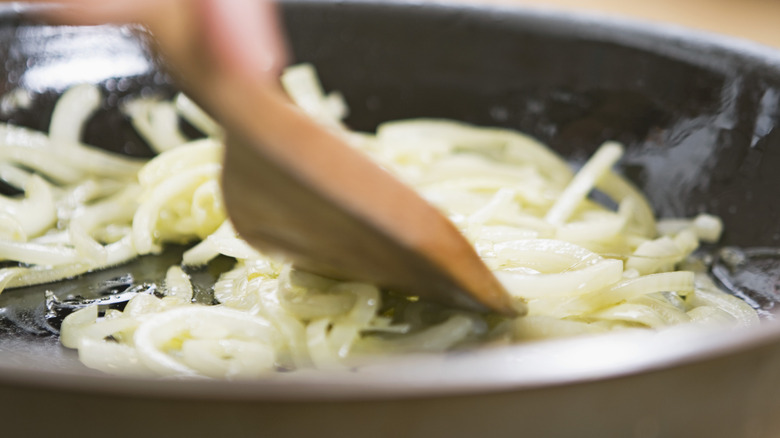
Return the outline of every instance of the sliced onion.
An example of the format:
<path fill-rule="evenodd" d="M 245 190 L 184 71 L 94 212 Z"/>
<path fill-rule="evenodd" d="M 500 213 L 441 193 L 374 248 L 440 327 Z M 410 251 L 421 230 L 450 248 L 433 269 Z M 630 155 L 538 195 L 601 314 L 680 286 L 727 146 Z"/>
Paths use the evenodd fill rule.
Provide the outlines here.
<path fill-rule="evenodd" d="M 193 288 L 188 275 L 178 266 L 171 266 L 166 273 L 165 282 L 165 293 L 166 297 L 173 297 L 183 302 L 188 303 L 192 300 L 193 294 Z"/>
<path fill-rule="evenodd" d="M 593 265 L 577 270 L 554 274 L 518 274 L 499 271 L 496 275 L 501 282 L 512 295 L 526 299 L 566 296 L 578 296 L 610 286 L 620 281 L 623 269 L 621 261 L 606 259 Z"/>
<path fill-rule="evenodd" d="M 669 291 L 673 291 L 681 295 L 686 295 L 694 291 L 694 273 L 685 271 L 680 271 L 648 275 L 621 281 L 608 288 L 577 297 L 564 304 L 560 305 L 555 311 L 556 315 L 565 316 L 588 313 L 629 300 L 636 297 L 653 293 Z"/>
<path fill-rule="evenodd" d="M 174 103 L 179 114 L 191 124 L 205 134 L 213 138 L 221 138 L 223 134 L 222 128 L 204 111 L 193 102 L 193 101 L 181 92 L 176 97 Z"/>
<path fill-rule="evenodd" d="M 181 360 L 177 352 L 187 340 L 206 340 L 232 339 L 248 342 L 255 342 L 275 349 L 278 344 L 278 335 L 275 328 L 265 319 L 222 307 L 186 306 L 153 315 L 139 326 L 134 335 L 134 340 L 141 362 L 158 374 L 170 376 L 194 376 L 201 375 L 201 370 L 192 367 Z M 186 357 L 191 357 L 196 353 L 191 350 L 196 347 L 190 347 Z M 206 343 L 206 348 L 211 348 L 210 344 Z"/>
<path fill-rule="evenodd" d="M 595 186 L 604 175 L 609 173 L 612 167 L 622 155 L 623 149 L 621 145 L 613 142 L 606 142 L 598 150 L 582 168 L 563 192 L 553 206 L 547 213 L 545 217 L 548 222 L 555 225 L 560 225 L 566 222 L 579 204 Z"/>

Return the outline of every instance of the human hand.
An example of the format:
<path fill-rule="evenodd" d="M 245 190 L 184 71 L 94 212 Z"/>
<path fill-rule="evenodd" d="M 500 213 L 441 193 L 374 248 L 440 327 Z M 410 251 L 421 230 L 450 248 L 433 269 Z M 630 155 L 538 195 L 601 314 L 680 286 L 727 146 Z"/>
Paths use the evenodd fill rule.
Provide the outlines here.
<path fill-rule="evenodd" d="M 50 17 L 63 24 L 84 25 L 111 23 L 138 23 L 148 25 L 156 32 L 174 34 L 175 30 L 168 32 L 168 27 L 175 27 L 181 15 L 188 13 L 202 31 L 204 47 L 223 72 L 255 79 L 276 79 L 287 60 L 285 43 L 282 36 L 274 2 L 266 0 L 56 0 L 36 0 L 42 3 L 54 3 L 62 6 L 51 10 Z"/>

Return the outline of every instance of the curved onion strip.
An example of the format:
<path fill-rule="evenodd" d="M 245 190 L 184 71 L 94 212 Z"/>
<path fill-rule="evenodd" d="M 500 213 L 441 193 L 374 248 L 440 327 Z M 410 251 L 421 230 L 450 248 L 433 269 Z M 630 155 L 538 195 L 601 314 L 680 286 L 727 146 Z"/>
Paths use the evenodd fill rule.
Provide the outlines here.
<path fill-rule="evenodd" d="M 187 140 L 178 128 L 178 114 L 175 107 L 172 103 L 155 99 L 137 99 L 127 103 L 122 109 L 130 118 L 134 128 L 151 147 L 155 152 L 159 153 L 170 150 L 187 142 Z"/>
<path fill-rule="evenodd" d="M 25 268 L 2 268 L 0 271 L 0 292 L 2 292 L 5 288 L 12 287 L 11 285 L 14 279 L 18 276 L 25 271 Z"/>
<path fill-rule="evenodd" d="M 222 144 L 214 139 L 207 138 L 190 142 L 180 148 L 176 148 L 159 155 L 148 162 L 138 173 L 138 180 L 144 187 L 151 187 L 170 177 L 183 171 L 204 165 L 221 163 Z"/>
<path fill-rule="evenodd" d="M 27 168 L 38 169 L 42 169 L 38 173 L 57 183 L 74 183 L 84 178 L 85 173 L 80 170 L 61 160 L 50 151 L 44 150 L 28 150 L 27 148 L 14 145 L 9 145 L 0 143 L 0 159 L 4 161 L 20 165 Z"/>
<path fill-rule="evenodd" d="M 644 195 L 631 183 L 613 172 L 607 172 L 596 185 L 598 189 L 620 204 L 628 201 L 630 208 L 630 228 L 635 232 L 652 239 L 657 234 L 655 216 L 649 203 Z"/>
<path fill-rule="evenodd" d="M 204 237 L 209 236 L 220 226 L 227 214 L 222 203 L 222 198 L 221 188 L 217 180 L 211 180 L 205 182 L 198 187 L 193 194 L 190 210 L 190 214 L 195 225 L 195 231 L 198 236 Z M 254 257 L 251 256 L 242 258 L 258 258 L 253 252 Z"/>
<path fill-rule="evenodd" d="M 77 348 L 81 339 L 83 338 L 83 330 L 96 322 L 98 315 L 98 306 L 87 306 L 68 315 L 64 318 L 61 327 L 60 343 L 67 348 Z"/>
<path fill-rule="evenodd" d="M 187 266 L 203 266 L 220 254 L 216 240 L 224 238 L 234 238 L 236 233 L 229 221 L 225 220 L 212 234 L 205 239 L 189 249 L 185 251 L 182 257 L 182 263 Z"/>
<path fill-rule="evenodd" d="M 680 295 L 685 295 L 694 291 L 694 273 L 685 271 L 680 271 L 649 275 L 622 281 L 605 290 L 601 290 L 577 297 L 559 307 L 556 313 L 560 316 L 567 316 L 576 314 L 587 313 L 626 301 L 639 296 L 658 292 L 673 291 Z"/>
<path fill-rule="evenodd" d="M 307 347 L 307 332 L 305 324 L 282 307 L 278 295 L 278 288 L 277 288 L 260 295 L 260 301 L 263 307 L 262 315 L 269 319 L 279 330 L 284 339 L 290 358 L 290 366 L 301 367 L 310 366 L 313 362 Z"/>
<path fill-rule="evenodd" d="M 85 177 L 84 172 L 57 157 L 46 135 L 27 128 L 11 125 L 0 124 L 0 160 L 21 165 L 37 172 L 58 183 L 73 183 Z"/>
<path fill-rule="evenodd" d="M 737 322 L 733 315 L 719 308 L 711 306 L 704 305 L 702 306 L 696 307 L 688 311 L 687 314 L 690 318 L 692 322 L 702 325 L 708 325 L 721 326 L 733 324 Z"/>
<path fill-rule="evenodd" d="M 340 287 L 333 287 L 336 283 L 335 281 L 313 274 L 291 269 L 287 266 L 279 276 L 279 290 L 278 297 L 281 305 L 294 316 L 303 320 L 310 320 L 324 318 L 334 318 L 348 313 L 354 306 L 356 299 L 355 294 Z"/>
<path fill-rule="evenodd" d="M 575 242 L 590 242 L 594 241 L 601 242 L 608 241 L 617 236 L 624 231 L 626 224 L 626 218 L 618 215 L 610 214 L 604 214 L 584 220 L 574 221 L 564 224 L 557 228 L 555 237 L 564 241 Z"/>
<path fill-rule="evenodd" d="M 501 188 L 493 196 L 487 204 L 480 209 L 469 216 L 468 221 L 472 224 L 483 224 L 488 221 L 491 217 L 495 216 L 498 211 L 513 201 L 516 194 L 516 190 L 509 188 Z"/>
<path fill-rule="evenodd" d="M 358 347 L 361 351 L 378 353 L 393 352 L 443 352 L 465 339 L 472 331 L 474 327 L 474 321 L 471 317 L 461 314 L 455 314 L 442 323 L 430 327 L 418 332 L 395 338 L 364 338 Z"/>
<path fill-rule="evenodd" d="M 694 292 L 689 295 L 688 300 L 693 306 L 709 306 L 717 308 L 728 313 L 736 320 L 738 325 L 746 327 L 757 325 L 759 320 L 755 310 L 742 300 L 726 293 L 715 288 L 711 288 L 706 285 L 698 288 Z"/>
<path fill-rule="evenodd" d="M 402 144 L 410 139 L 426 139 L 446 141 L 461 148 L 468 148 L 478 150 L 487 148 L 494 144 L 506 150 L 506 158 L 516 163 L 521 162 L 535 163 L 553 182 L 561 187 L 571 179 L 571 172 L 566 162 L 550 149 L 528 136 L 509 130 L 494 128 L 479 128 L 460 122 L 438 119 L 416 119 L 411 120 L 388 122 L 381 124 L 377 129 L 377 137 L 382 141 L 395 144 Z"/>
<path fill-rule="evenodd" d="M 101 340 L 124 333 L 132 334 L 139 325 L 139 321 L 134 318 L 125 317 L 120 318 L 106 319 L 98 319 L 93 323 L 85 325 L 80 329 L 80 340 L 84 339 Z"/>
<path fill-rule="evenodd" d="M 133 217 L 133 242 L 139 254 L 147 254 L 158 250 L 153 234 L 161 210 L 174 198 L 179 196 L 183 193 L 194 191 L 197 186 L 209 179 L 217 178 L 221 169 L 221 165 L 215 164 L 204 164 L 177 174 L 163 181 L 151 191 L 148 198 L 143 201 Z"/>
<path fill-rule="evenodd" d="M 9 164 L 0 162 L 0 179 L 7 184 L 18 189 L 23 189 L 28 183 L 33 174 L 32 173 Z"/>
<path fill-rule="evenodd" d="M 306 326 L 306 343 L 312 362 L 315 367 L 322 369 L 338 369 L 343 367 L 335 350 L 330 344 L 330 340 L 328 334 L 331 327 L 331 321 L 327 318 L 323 318 L 312 321 Z"/>
<path fill-rule="evenodd" d="M 623 269 L 622 262 L 618 260 L 605 259 L 593 265 L 577 270 L 554 274 L 519 274 L 508 272 L 496 272 L 497 277 L 510 293 L 514 296 L 527 299 L 569 296 L 578 296 L 607 287 L 621 280 Z"/>
<path fill-rule="evenodd" d="M 529 315 L 523 318 L 519 318 L 513 321 L 512 328 L 515 339 L 522 340 L 539 340 L 563 337 L 568 337 L 603 332 L 604 328 L 597 325 L 581 321 L 566 320 L 544 315 Z"/>
<path fill-rule="evenodd" d="M 55 224 L 57 219 L 57 213 L 51 186 L 38 175 L 33 175 L 25 188 L 25 198 L 20 200 L 8 198 L 0 195 L 0 207 L 5 213 L 13 215 L 21 225 L 24 231 L 25 235 L 29 238 L 35 237 L 43 233 Z"/>
<path fill-rule="evenodd" d="M 85 224 L 79 221 L 72 221 L 68 230 L 70 241 L 75 248 L 78 255 L 84 259 L 96 263 L 101 263 L 107 259 L 107 252 L 103 246 L 90 236 L 90 230 L 86 228 Z"/>
<path fill-rule="evenodd" d="M 131 237 L 127 236 L 119 241 L 106 246 L 107 257 L 105 262 L 99 264 L 77 263 L 53 267 L 41 266 L 37 266 L 29 268 L 19 268 L 20 272 L 6 285 L 9 288 L 49 283 L 55 281 L 76 276 L 90 271 L 120 264 L 128 261 L 138 256 L 133 247 Z"/>
<path fill-rule="evenodd" d="M 101 96 L 99 88 L 92 84 L 80 84 L 67 89 L 58 100 L 53 110 L 49 130 L 49 136 L 52 141 L 65 145 L 75 144 L 80 141 L 82 127 L 95 111 L 100 108 Z"/>
<path fill-rule="evenodd" d="M 57 147 L 59 159 L 64 160 L 71 166 L 96 176 L 120 178 L 134 178 L 144 163 L 139 160 L 134 160 L 127 157 L 114 155 L 99 149 L 78 143 L 72 143 L 66 148 Z"/>
<path fill-rule="evenodd" d="M 82 338 L 74 348 L 78 348 L 79 359 L 85 366 L 111 374 L 115 374 L 140 377 L 151 377 L 155 375 L 151 370 L 141 363 L 136 349 L 131 346 L 110 341 L 98 340 L 87 338 Z"/>
<path fill-rule="evenodd" d="M 534 269 L 541 272 L 559 272 L 582 268 L 599 262 L 603 260 L 601 256 L 577 245 L 564 241 L 548 239 L 524 239 L 498 243 L 493 246 L 494 255 L 501 263 L 514 267 L 525 267 Z"/>
<path fill-rule="evenodd" d="M 268 373 L 275 365 L 275 353 L 272 347 L 262 343 L 231 339 L 188 339 L 182 342 L 181 353 L 181 362 L 201 375 L 216 378 L 256 378 Z"/>
<path fill-rule="evenodd" d="M 12 215 L 5 212 L 0 212 L 0 239 L 4 240 L 22 242 L 27 241 L 27 235 L 22 225 L 17 218 Z"/>
<path fill-rule="evenodd" d="M 30 242 L 22 242 L 0 241 L 0 260 L 15 260 L 23 263 L 53 266 L 76 263 L 80 260 L 78 253 L 75 249 L 61 246 L 43 245 Z"/>
<path fill-rule="evenodd" d="M 130 223 L 137 207 L 136 199 L 139 193 L 139 186 L 131 185 L 112 196 L 95 204 L 88 206 L 82 209 L 71 218 L 68 233 L 72 245 L 78 250 L 79 254 L 91 261 L 98 264 L 107 262 L 108 252 L 105 247 L 92 237 L 92 233 L 101 225 L 105 224 Z"/>
<path fill-rule="evenodd" d="M 54 150 L 55 154 L 75 167 L 99 175 L 122 175 L 130 178 L 135 177 L 142 163 L 81 144 L 80 140 L 82 127 L 95 111 L 99 109 L 101 97 L 98 87 L 91 84 L 82 84 L 67 89 L 57 102 L 53 111 L 49 129 L 49 139 L 58 145 Z"/>
<path fill-rule="evenodd" d="M 186 306 L 152 315 L 138 327 L 133 337 L 141 362 L 158 374 L 170 376 L 196 376 L 200 374 L 195 368 L 184 363 L 176 357 L 177 351 L 183 343 L 189 340 L 206 340 L 233 339 L 250 342 L 255 342 L 275 348 L 278 344 L 278 335 L 275 328 L 265 319 L 222 307 Z"/>
<path fill-rule="evenodd" d="M 361 331 L 367 329 L 372 318 L 374 318 L 381 303 L 379 290 L 373 285 L 357 283 L 343 283 L 333 288 L 350 291 L 355 294 L 356 298 L 354 306 L 346 316 L 336 321 L 333 326 L 329 335 L 329 340 L 335 351 L 337 356 L 342 359 L 346 358 L 350 352 L 353 344 L 358 337 Z"/>
<path fill-rule="evenodd" d="M 647 306 L 629 303 L 625 303 L 593 313 L 589 316 L 605 320 L 622 321 L 631 323 L 644 325 L 650 327 L 661 327 L 666 325 L 664 319 L 653 309 Z"/>
<path fill-rule="evenodd" d="M 313 67 L 307 64 L 302 64 L 288 68 L 282 78 L 282 84 L 289 95 L 298 106 L 312 117 L 324 124 L 339 126 L 341 118 L 346 115 L 346 106 L 339 94 L 333 94 L 326 96 L 318 80 Z"/>
<path fill-rule="evenodd" d="M 643 305 L 653 310 L 663 322 L 664 325 L 675 325 L 689 322 L 690 318 L 687 314 L 685 310 L 678 307 L 671 303 L 661 294 L 647 294 L 631 299 L 629 303 L 634 304 Z"/>

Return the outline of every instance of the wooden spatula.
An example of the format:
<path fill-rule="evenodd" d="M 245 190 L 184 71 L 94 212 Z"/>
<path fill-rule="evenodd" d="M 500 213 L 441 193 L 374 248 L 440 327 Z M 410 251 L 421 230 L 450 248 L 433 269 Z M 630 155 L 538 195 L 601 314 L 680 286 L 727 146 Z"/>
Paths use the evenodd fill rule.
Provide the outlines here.
<path fill-rule="evenodd" d="M 523 304 L 514 302 L 452 223 L 417 194 L 346 143 L 339 135 L 316 123 L 289 102 L 277 85 L 236 74 L 218 66 L 205 50 L 192 13 L 182 13 L 180 17 L 166 16 L 149 25 L 160 49 L 184 89 L 224 125 L 227 141 L 222 185 L 227 210 L 236 230 L 247 242 L 263 251 L 281 253 L 301 268 L 333 278 L 371 282 L 393 290 L 469 309 L 513 315 L 524 311 Z"/>

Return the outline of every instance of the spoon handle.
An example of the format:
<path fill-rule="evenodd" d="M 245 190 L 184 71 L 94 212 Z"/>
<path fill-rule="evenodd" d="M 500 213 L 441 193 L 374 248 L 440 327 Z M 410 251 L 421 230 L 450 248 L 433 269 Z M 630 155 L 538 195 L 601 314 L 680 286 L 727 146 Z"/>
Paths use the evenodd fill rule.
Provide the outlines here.
<path fill-rule="evenodd" d="M 281 253 L 302 268 L 338 279 L 366 281 L 401 292 L 475 310 L 514 314 L 520 310 L 462 235 L 449 220 L 412 190 L 375 164 L 362 153 L 350 147 L 342 137 L 313 121 L 287 99 L 277 84 L 255 79 L 222 66 L 203 47 L 202 36 L 195 32 L 198 17 L 188 11 L 172 28 L 170 20 L 150 26 L 173 74 L 186 91 L 223 124 L 226 134 L 226 152 L 222 184 L 226 208 L 236 230 L 250 244 L 263 251 Z"/>

